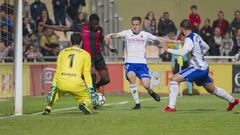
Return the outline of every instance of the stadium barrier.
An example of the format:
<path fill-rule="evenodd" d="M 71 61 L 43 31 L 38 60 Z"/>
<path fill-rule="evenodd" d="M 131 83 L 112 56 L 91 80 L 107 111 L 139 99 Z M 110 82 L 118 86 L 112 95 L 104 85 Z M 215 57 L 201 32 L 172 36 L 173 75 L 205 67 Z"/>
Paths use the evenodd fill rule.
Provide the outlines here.
<path fill-rule="evenodd" d="M 23 90 L 24 88 L 23 96 L 29 96 L 46 95 L 51 85 L 52 80 L 55 72 L 55 63 L 24 63 L 23 70 Z M 224 63 L 215 62 L 209 63 L 210 69 L 210 74 L 213 79 L 215 85 L 221 87 L 225 89 L 230 93 L 240 93 L 240 63 Z M 125 78 L 124 65 L 118 62 L 116 63 L 108 63 L 108 67 L 110 76 L 111 83 L 104 87 L 106 94 L 117 95 L 125 94 L 130 92 L 127 80 Z M 172 75 L 170 63 L 166 62 L 160 63 L 152 63 L 148 64 L 152 76 L 151 83 L 154 90 L 161 94 L 168 94 L 169 79 Z M 7 63 L 3 63 L 5 64 L 0 64 L 0 86 L 1 90 L 0 93 L 0 97 L 11 97 L 13 94 L 13 84 L 14 79 L 13 70 L 13 64 Z M 194 85 L 193 90 L 194 94 L 207 94 L 207 92 L 201 87 Z M 140 81 L 138 79 L 137 84 L 138 84 L 140 93 L 147 93 L 141 85 Z M 185 83 L 183 83 L 182 88 L 183 92 L 187 92 Z"/>

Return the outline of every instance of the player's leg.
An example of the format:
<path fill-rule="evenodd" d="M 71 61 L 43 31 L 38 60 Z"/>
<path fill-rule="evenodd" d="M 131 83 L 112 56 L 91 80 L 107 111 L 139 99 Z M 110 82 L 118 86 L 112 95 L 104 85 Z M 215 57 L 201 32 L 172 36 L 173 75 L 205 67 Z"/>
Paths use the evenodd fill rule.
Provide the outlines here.
<path fill-rule="evenodd" d="M 85 87 L 79 87 L 79 88 L 70 92 L 69 92 L 79 104 L 79 109 L 86 115 L 92 114 L 91 107 L 91 102 L 90 95 L 88 91 Z"/>
<path fill-rule="evenodd" d="M 95 90 L 96 90 L 97 71 L 96 72 L 95 65 L 94 65 L 94 62 L 92 61 L 92 64 L 91 64 L 91 77 L 92 77 L 92 84 Z M 93 59 L 92 59 L 93 60 Z"/>
<path fill-rule="evenodd" d="M 136 76 L 135 72 L 131 71 L 130 70 L 127 74 L 127 78 L 129 83 L 130 90 L 133 98 L 135 102 L 135 107 L 132 108 L 134 109 L 139 109 L 141 108 L 140 103 L 138 89 L 136 82 Z"/>
<path fill-rule="evenodd" d="M 138 88 L 136 84 L 136 75 L 134 67 L 134 65 L 129 63 L 125 63 L 125 67 L 123 68 L 125 68 L 126 78 L 128 80 L 131 93 L 133 98 L 135 102 L 135 107 L 132 108 L 134 109 L 139 109 L 141 108 L 140 103 L 138 91 Z"/>
<path fill-rule="evenodd" d="M 109 83 L 110 81 L 109 73 L 107 67 L 107 66 L 103 57 L 101 54 L 97 54 L 97 57 L 93 59 L 96 61 L 94 61 L 95 67 L 100 77 L 100 79 L 97 83 L 96 81 L 96 88 L 100 91 L 102 90 L 102 92 L 100 93 L 104 94 L 104 92 L 102 88 L 101 90 L 101 87 Z"/>
<path fill-rule="evenodd" d="M 136 74 L 141 81 L 142 84 L 144 88 L 148 91 L 149 95 L 153 97 L 153 99 L 159 102 L 160 100 L 160 96 L 152 90 L 150 83 L 151 75 L 150 77 L 149 70 L 146 64 L 136 64 L 135 66 L 135 70 Z"/>
<path fill-rule="evenodd" d="M 52 100 L 48 101 L 48 104 L 45 108 L 45 109 L 42 114 L 45 115 L 49 114 L 51 111 L 53 106 L 58 100 L 59 98 L 60 100 L 60 96 L 61 98 L 64 94 L 65 93 L 60 90 L 58 89 L 57 88 L 56 92 L 52 93 L 51 97 L 52 96 L 50 99 Z"/>
<path fill-rule="evenodd" d="M 109 83 L 110 81 L 109 73 L 107 68 L 105 68 L 97 70 L 98 73 L 101 79 L 96 83 L 96 87 L 99 92 L 103 94 L 104 94 L 104 92 L 102 88 L 101 90 L 101 86 L 103 86 Z"/>
<path fill-rule="evenodd" d="M 239 100 L 237 99 L 236 99 L 223 89 L 218 87 L 215 87 L 213 83 L 211 82 L 209 83 L 207 83 L 202 86 L 206 89 L 207 92 L 208 90 L 208 93 L 215 95 L 220 98 L 225 99 L 229 104 L 229 105 L 227 109 L 227 111 L 231 111 L 234 107 L 234 106 L 238 104 Z M 211 77 L 207 78 L 210 79 L 210 78 Z"/>
<path fill-rule="evenodd" d="M 175 112 L 176 110 L 176 104 L 178 93 L 179 87 L 179 83 L 185 80 L 179 73 L 172 76 L 174 77 L 171 77 L 170 82 L 169 97 L 169 103 L 167 107 L 162 110 L 165 112 Z"/>
<path fill-rule="evenodd" d="M 150 78 L 141 78 L 141 82 L 143 86 L 148 92 L 150 96 L 152 96 L 153 99 L 158 102 L 160 101 L 160 96 L 156 93 L 154 92 L 150 86 L 151 86 L 150 83 Z"/>

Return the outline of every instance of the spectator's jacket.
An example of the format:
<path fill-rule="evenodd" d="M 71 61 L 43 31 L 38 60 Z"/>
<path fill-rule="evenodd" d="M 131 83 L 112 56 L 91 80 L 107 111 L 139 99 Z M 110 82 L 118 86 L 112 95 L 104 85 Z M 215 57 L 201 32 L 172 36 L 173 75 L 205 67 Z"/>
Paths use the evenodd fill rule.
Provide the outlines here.
<path fill-rule="evenodd" d="M 221 32 L 222 37 L 225 33 L 225 32 L 229 32 L 230 31 L 229 24 L 227 20 L 223 19 L 223 21 L 222 21 L 218 19 L 219 20 L 215 20 L 213 23 L 213 26 L 212 26 L 214 30 L 216 27 L 219 27 L 221 31 Z"/>
<path fill-rule="evenodd" d="M 177 30 L 176 27 L 173 21 L 169 19 L 167 20 L 161 17 L 159 20 L 158 27 L 158 36 L 165 36 L 170 32 L 175 32 L 176 34 Z"/>
<path fill-rule="evenodd" d="M 234 33 L 234 28 L 235 30 L 240 29 L 240 20 L 238 20 L 234 19 L 231 24 L 231 28 Z"/>
<path fill-rule="evenodd" d="M 68 2 L 67 0 L 52 0 L 52 4 L 54 9 L 55 9 L 65 10 L 66 6 L 67 8 Z"/>
<path fill-rule="evenodd" d="M 31 4 L 30 9 L 30 13 L 33 20 L 36 21 L 41 14 L 43 10 L 46 10 L 47 12 L 47 8 L 45 4 L 40 1 L 35 1 L 35 2 Z"/>
<path fill-rule="evenodd" d="M 189 16 L 189 20 L 192 26 L 192 30 L 196 29 L 194 27 L 194 23 L 198 24 L 198 27 L 197 28 L 198 30 L 201 22 L 201 18 L 199 14 L 195 13 L 196 14 L 191 13 Z"/>
<path fill-rule="evenodd" d="M 203 26 L 201 29 L 200 34 L 204 41 L 205 41 L 208 45 L 210 41 L 212 36 L 212 27 L 210 26 L 205 27 L 207 26 Z"/>

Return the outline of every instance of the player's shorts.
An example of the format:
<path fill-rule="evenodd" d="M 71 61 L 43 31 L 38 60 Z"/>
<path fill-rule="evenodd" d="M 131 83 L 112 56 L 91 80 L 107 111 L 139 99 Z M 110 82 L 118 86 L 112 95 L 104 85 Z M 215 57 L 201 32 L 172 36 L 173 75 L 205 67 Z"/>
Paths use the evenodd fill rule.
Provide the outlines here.
<path fill-rule="evenodd" d="M 178 73 L 185 79 L 185 80 L 190 82 L 194 82 L 197 84 L 195 85 L 202 86 L 205 84 L 211 83 L 212 81 L 212 80 L 209 75 L 209 71 L 208 67 L 206 70 L 203 70 L 197 69 L 193 67 L 189 67 L 185 69 Z"/>
<path fill-rule="evenodd" d="M 106 69 L 107 67 L 107 66 L 105 62 L 104 58 L 101 53 L 99 53 L 95 54 L 92 58 L 92 67 L 95 67 L 96 70 Z"/>
<path fill-rule="evenodd" d="M 149 70 L 147 66 L 147 64 L 131 63 L 125 63 L 125 68 L 126 78 L 128 79 L 127 75 L 129 71 L 130 72 L 131 71 L 135 73 L 139 79 L 146 78 L 151 78 L 150 73 L 149 75 Z"/>
<path fill-rule="evenodd" d="M 63 95 L 67 93 L 73 96 L 75 100 L 79 103 L 83 103 L 87 106 L 90 106 L 91 104 L 90 96 L 89 92 L 84 85 L 80 85 L 76 83 L 72 82 L 67 82 L 69 81 L 60 80 L 62 81 L 57 81 L 57 86 L 59 94 L 59 96 Z"/>

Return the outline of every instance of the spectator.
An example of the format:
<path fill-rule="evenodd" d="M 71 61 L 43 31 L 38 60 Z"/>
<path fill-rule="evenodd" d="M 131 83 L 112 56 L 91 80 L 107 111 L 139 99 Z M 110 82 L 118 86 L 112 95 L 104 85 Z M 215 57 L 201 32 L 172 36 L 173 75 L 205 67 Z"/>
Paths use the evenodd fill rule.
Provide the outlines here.
<path fill-rule="evenodd" d="M 210 25 L 210 19 L 208 18 L 207 17 L 204 21 L 205 24 L 204 25 L 201 29 L 200 32 L 200 34 L 204 41 L 205 41 L 208 45 L 211 39 L 212 33 L 212 27 Z"/>
<path fill-rule="evenodd" d="M 192 31 L 196 33 L 200 32 L 199 31 L 199 27 L 201 23 L 201 18 L 197 11 L 197 6 L 196 5 L 192 5 L 191 8 L 191 12 L 189 16 L 189 20 L 192 26 Z"/>
<path fill-rule="evenodd" d="M 230 32 L 229 23 L 228 21 L 224 19 L 224 12 L 223 11 L 219 11 L 218 14 L 218 19 L 213 22 L 213 26 L 212 26 L 214 30 L 216 27 L 220 28 L 220 34 L 222 37 L 225 33 L 226 32 Z"/>
<path fill-rule="evenodd" d="M 238 10 L 236 10 L 234 14 L 235 16 L 235 17 L 231 23 L 231 28 L 233 35 L 236 35 L 237 30 L 240 29 L 240 11 Z"/>
<path fill-rule="evenodd" d="M 39 48 L 40 46 L 39 41 L 35 33 L 33 33 L 29 34 L 29 35 L 24 37 L 23 40 L 23 44 L 27 46 L 29 45 L 33 45 L 34 47 Z"/>
<path fill-rule="evenodd" d="M 26 57 L 27 62 L 28 62 L 43 61 L 42 56 L 43 56 L 39 49 L 35 48 L 33 45 L 29 45 L 28 47 L 27 45 L 26 52 L 24 54 L 25 59 Z"/>
<path fill-rule="evenodd" d="M 10 32 L 13 31 L 13 24 L 6 15 L 6 11 L 2 10 L 0 10 L 0 25 L 4 25 L 8 27 L 8 29 Z"/>
<path fill-rule="evenodd" d="M 53 21 L 49 18 L 49 15 L 47 11 L 45 10 L 43 10 L 39 18 L 36 23 L 37 25 L 37 34 L 40 35 L 41 35 L 43 28 L 44 27 L 39 26 L 40 21 L 41 22 L 45 24 L 52 25 L 53 25 Z"/>
<path fill-rule="evenodd" d="M 42 0 L 35 0 L 35 2 L 33 2 L 30 6 L 30 11 L 32 19 L 36 22 L 39 18 L 42 13 L 43 9 L 44 10 L 47 12 L 48 12 L 47 9 L 46 5 L 42 2 L 40 1 Z"/>
<path fill-rule="evenodd" d="M 13 41 L 12 35 L 13 34 L 8 31 L 8 27 L 5 25 L 1 25 L 1 35 L 0 33 L 1 37 L 1 41 L 4 42 L 5 46 L 7 47 L 11 45 Z"/>
<path fill-rule="evenodd" d="M 41 52 L 43 55 L 44 56 L 57 56 L 57 55 L 59 51 L 59 44 L 57 35 L 55 34 L 53 30 L 44 28 L 43 31 L 43 35 L 41 37 L 40 42 Z"/>
<path fill-rule="evenodd" d="M 166 35 L 170 32 L 175 32 L 176 35 L 177 33 L 177 29 L 173 21 L 169 19 L 169 14 L 168 12 L 164 12 L 162 17 L 160 17 L 158 25 L 158 36 L 168 36 Z"/>
<path fill-rule="evenodd" d="M 4 12 L 8 15 L 13 15 L 14 10 L 14 6 L 10 4 L 10 0 L 4 0 L 4 2 L 0 7 L 1 10 L 6 11 Z"/>
<path fill-rule="evenodd" d="M 234 45 L 232 38 L 230 37 L 230 33 L 226 32 L 223 37 L 222 43 L 223 42 L 221 47 L 220 45 L 220 55 L 223 56 L 229 56 L 231 51 L 232 51 L 232 49 Z"/>
<path fill-rule="evenodd" d="M 61 25 L 59 24 L 63 25 L 66 25 L 66 14 L 65 12 L 68 2 L 67 0 L 52 0 L 53 10 L 55 22 L 56 25 Z"/>
<path fill-rule="evenodd" d="M 79 12 L 78 15 L 78 16 L 73 22 L 72 26 L 77 27 L 81 25 L 87 24 L 88 22 L 86 18 L 86 16 L 83 12 Z"/>
<path fill-rule="evenodd" d="M 30 8 L 30 7 L 27 0 L 24 0 L 23 3 L 23 16 L 26 17 L 30 17 L 30 10 L 29 12 Z"/>
<path fill-rule="evenodd" d="M 156 20 L 154 14 L 154 12 L 153 11 L 149 11 L 145 17 L 144 19 L 143 26 L 143 30 L 150 33 L 154 35 L 156 35 Z"/>
<path fill-rule="evenodd" d="M 4 57 L 7 57 L 7 54 L 5 48 L 4 42 L 1 42 L 0 40 L 0 60 L 1 64 L 3 62 L 5 62 Z"/>
<path fill-rule="evenodd" d="M 236 53 L 240 52 L 240 29 L 238 29 L 235 36 L 233 38 L 234 46 L 231 53 L 233 55 L 238 54 Z"/>
<path fill-rule="evenodd" d="M 23 20 L 23 36 L 27 36 L 35 31 L 35 27 L 33 23 L 30 22 L 30 18 L 26 17 L 24 17 Z"/>
<path fill-rule="evenodd" d="M 210 41 L 209 47 L 210 45 L 209 54 L 209 55 L 214 56 L 219 56 L 220 54 L 220 45 L 221 47 L 223 43 L 222 40 L 221 32 L 220 28 L 216 27 L 214 30 L 214 34 Z"/>
<path fill-rule="evenodd" d="M 76 19 L 76 17 L 78 14 L 78 12 L 80 5 L 83 6 L 85 6 L 86 5 L 85 0 L 69 0 L 69 4 L 67 5 L 69 5 L 66 10 L 68 15 L 71 19 L 72 21 Z"/>

